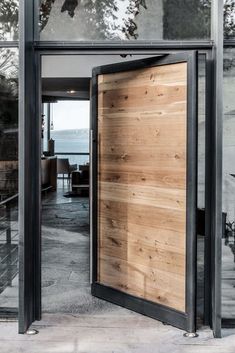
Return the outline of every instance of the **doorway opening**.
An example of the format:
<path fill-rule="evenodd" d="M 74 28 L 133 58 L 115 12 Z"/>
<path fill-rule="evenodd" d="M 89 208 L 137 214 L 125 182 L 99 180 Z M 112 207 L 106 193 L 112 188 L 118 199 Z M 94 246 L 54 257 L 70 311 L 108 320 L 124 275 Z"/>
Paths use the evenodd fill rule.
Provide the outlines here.
<path fill-rule="evenodd" d="M 89 197 L 91 193 L 90 176 L 91 172 L 90 127 L 89 119 L 91 114 L 90 108 L 92 71 L 94 67 L 146 58 L 151 55 L 123 55 L 52 55 L 42 56 L 42 159 L 41 163 L 42 175 L 42 313 L 92 314 L 97 313 L 101 314 L 126 310 L 91 295 L 90 279 L 90 252 L 91 242 L 90 238 Z M 199 137 L 198 144 L 200 148 L 198 188 L 198 204 L 203 224 L 204 210 L 205 177 L 204 173 L 205 145 L 205 55 L 202 55 L 199 61 L 199 98 L 198 102 L 199 110 L 198 129 Z M 203 321 L 204 289 L 204 264 L 203 260 L 204 248 L 204 228 L 199 226 L 199 231 L 197 240 L 199 244 L 198 261 L 198 288 L 197 297 L 199 322 Z M 169 131 L 174 139 L 174 133 Z"/>
<path fill-rule="evenodd" d="M 42 311 L 48 313 L 63 312 L 75 314 L 85 303 L 89 286 L 89 131 L 90 113 L 89 100 L 76 100 L 76 96 L 65 101 L 61 91 L 61 97 L 54 98 L 43 95 L 43 128 L 42 135 L 43 157 L 41 162 L 42 174 Z M 47 87 L 48 83 L 44 79 L 43 88 Z"/>
<path fill-rule="evenodd" d="M 41 143 L 42 155 L 41 165 L 42 179 L 41 193 L 42 219 L 42 314 L 50 313 L 83 314 L 118 312 L 125 310 L 99 299 L 91 295 L 90 279 L 90 212 L 89 208 L 90 182 L 90 161 L 91 157 L 90 144 L 91 86 L 92 69 L 96 66 L 128 61 L 142 58 L 147 56 L 118 55 L 96 56 L 86 55 L 74 56 L 70 55 L 66 56 L 42 56 L 42 76 L 41 80 L 42 94 L 42 139 Z"/>

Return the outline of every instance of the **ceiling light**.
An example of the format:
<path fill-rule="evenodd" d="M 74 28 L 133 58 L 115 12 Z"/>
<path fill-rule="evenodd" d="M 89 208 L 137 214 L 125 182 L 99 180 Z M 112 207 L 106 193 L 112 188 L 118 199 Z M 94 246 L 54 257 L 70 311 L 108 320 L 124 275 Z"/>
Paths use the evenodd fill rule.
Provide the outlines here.
<path fill-rule="evenodd" d="M 67 93 L 70 94 L 75 94 L 77 92 L 74 90 L 68 90 Z"/>

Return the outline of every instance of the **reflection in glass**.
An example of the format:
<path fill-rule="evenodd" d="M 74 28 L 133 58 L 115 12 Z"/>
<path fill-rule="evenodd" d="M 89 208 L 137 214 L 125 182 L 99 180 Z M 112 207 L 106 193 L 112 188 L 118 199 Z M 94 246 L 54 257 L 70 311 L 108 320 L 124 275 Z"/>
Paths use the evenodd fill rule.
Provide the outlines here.
<path fill-rule="evenodd" d="M 17 307 L 18 289 L 17 291 L 18 281 L 18 214 L 17 210 L 18 198 L 18 54 L 17 50 L 1 49 L 0 52 L 0 313 L 7 308 L 13 308 Z"/>
<path fill-rule="evenodd" d="M 19 0 L 1 0 L 0 3 L 0 40 L 8 41 L 9 40 L 18 40 L 18 16 L 19 4 Z"/>
<path fill-rule="evenodd" d="M 170 39 L 174 40 L 193 39 L 202 39 L 210 37 L 210 0 L 102 0 L 41 0 L 40 15 L 40 40 L 77 40 L 81 41 L 112 40 L 147 40 Z"/>
<path fill-rule="evenodd" d="M 222 240 L 222 317 L 227 318 L 235 317 L 235 268 L 235 137 L 235 102 L 234 98 L 235 92 L 235 49 L 226 49 L 224 53 L 224 106 L 223 157 L 223 214 L 224 228 Z"/>
<path fill-rule="evenodd" d="M 235 37 L 235 1 L 233 0 L 224 0 L 224 38 L 228 39 L 231 38 Z"/>

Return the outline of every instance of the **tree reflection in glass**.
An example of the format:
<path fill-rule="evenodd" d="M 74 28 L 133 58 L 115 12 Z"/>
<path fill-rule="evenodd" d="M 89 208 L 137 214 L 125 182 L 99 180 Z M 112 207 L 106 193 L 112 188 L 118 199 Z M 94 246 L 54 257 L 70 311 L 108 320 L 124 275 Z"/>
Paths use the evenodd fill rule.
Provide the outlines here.
<path fill-rule="evenodd" d="M 0 3 L 0 40 L 18 40 L 18 18 L 19 0 L 1 0 Z"/>
<path fill-rule="evenodd" d="M 41 0 L 40 16 L 41 32 L 41 40 L 130 40 L 183 39 L 201 39 L 210 37 L 210 14 L 211 0 L 103 0 Z"/>
<path fill-rule="evenodd" d="M 0 201 L 17 193 L 18 187 L 18 54 L 16 50 L 8 49 L 1 49 L 0 52 Z"/>

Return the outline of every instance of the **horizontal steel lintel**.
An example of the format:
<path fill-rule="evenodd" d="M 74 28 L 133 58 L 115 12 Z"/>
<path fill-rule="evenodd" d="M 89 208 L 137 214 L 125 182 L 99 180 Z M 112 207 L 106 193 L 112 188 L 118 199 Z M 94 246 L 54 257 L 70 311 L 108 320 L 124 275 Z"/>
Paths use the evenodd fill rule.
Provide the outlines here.
<path fill-rule="evenodd" d="M 18 48 L 19 46 L 19 42 L 17 41 L 0 41 L 0 48 Z"/>
<path fill-rule="evenodd" d="M 210 49 L 213 47 L 213 43 L 212 39 L 207 41 L 153 41 L 149 42 L 143 41 L 133 42 L 125 42 L 121 41 L 115 42 L 83 42 L 75 41 L 71 42 L 59 41 L 35 41 L 34 44 L 35 49 L 46 50 L 50 49 L 53 50 L 84 49 L 98 49 L 96 50 L 105 49 L 119 49 L 123 50 L 138 49 L 161 49 L 165 48 L 170 49 L 205 49 Z M 0 48 L 19 48 L 19 41 L 0 41 Z M 233 39 L 224 39 L 224 47 L 235 47 L 235 38 Z"/>
<path fill-rule="evenodd" d="M 186 49 L 190 50 L 195 49 L 211 49 L 213 46 L 213 41 L 209 40 L 210 41 L 166 41 L 162 40 L 162 41 L 127 41 L 119 41 L 113 42 L 107 41 L 98 42 L 100 41 L 92 42 L 85 42 L 73 41 L 69 42 L 61 41 L 38 41 L 34 42 L 34 48 L 38 50 L 63 50 L 74 49 L 85 50 L 89 49 L 96 50 L 120 49 L 129 51 L 133 49 L 170 49 Z"/>

